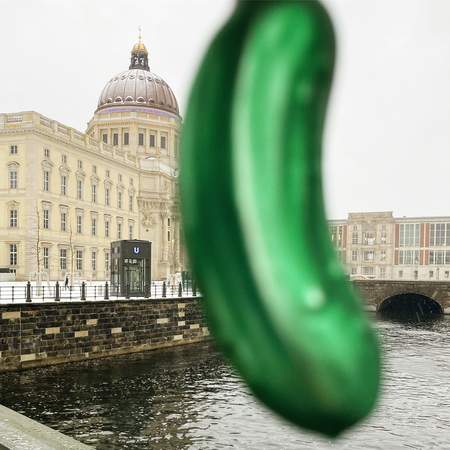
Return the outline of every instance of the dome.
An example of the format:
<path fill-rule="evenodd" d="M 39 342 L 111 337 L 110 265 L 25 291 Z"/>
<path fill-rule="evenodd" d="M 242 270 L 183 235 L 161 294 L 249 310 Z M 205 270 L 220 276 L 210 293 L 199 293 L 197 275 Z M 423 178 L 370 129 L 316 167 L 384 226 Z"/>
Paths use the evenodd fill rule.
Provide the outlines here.
<path fill-rule="evenodd" d="M 129 70 L 121 72 L 110 79 L 105 86 L 102 91 L 99 99 L 97 111 L 101 111 L 112 108 L 125 107 L 130 107 L 134 109 L 146 107 L 160 110 L 179 115 L 179 110 L 177 101 L 173 92 L 167 83 L 159 76 L 151 72 L 148 63 L 148 52 L 143 43 L 139 41 L 139 43 L 135 44 L 131 53 L 131 62 Z"/>

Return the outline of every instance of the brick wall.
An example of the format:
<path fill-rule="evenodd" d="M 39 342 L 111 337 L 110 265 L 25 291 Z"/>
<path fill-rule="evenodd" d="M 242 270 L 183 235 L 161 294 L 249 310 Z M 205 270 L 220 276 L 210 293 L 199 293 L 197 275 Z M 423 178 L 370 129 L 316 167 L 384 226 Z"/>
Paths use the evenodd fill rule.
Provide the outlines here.
<path fill-rule="evenodd" d="M 202 298 L 184 298 L 180 299 L 111 301 L 4 305 L 0 305 L 0 372 L 55 364 L 143 351 L 207 340 L 209 335 L 201 305 Z"/>

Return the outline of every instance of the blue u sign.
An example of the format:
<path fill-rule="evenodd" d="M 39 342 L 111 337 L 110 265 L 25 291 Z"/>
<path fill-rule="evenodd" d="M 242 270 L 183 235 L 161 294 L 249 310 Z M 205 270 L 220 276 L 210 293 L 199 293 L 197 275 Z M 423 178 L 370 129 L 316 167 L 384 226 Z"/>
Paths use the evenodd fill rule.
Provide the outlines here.
<path fill-rule="evenodd" d="M 140 248 L 138 247 L 133 247 L 133 253 L 137 255 L 140 253 Z"/>

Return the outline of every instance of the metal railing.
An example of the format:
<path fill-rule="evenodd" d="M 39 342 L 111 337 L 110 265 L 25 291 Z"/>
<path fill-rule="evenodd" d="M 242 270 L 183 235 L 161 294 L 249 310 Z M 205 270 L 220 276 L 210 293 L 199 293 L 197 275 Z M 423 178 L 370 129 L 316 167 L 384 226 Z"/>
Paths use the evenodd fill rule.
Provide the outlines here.
<path fill-rule="evenodd" d="M 84 282 L 76 286 L 65 286 L 57 282 L 53 285 L 32 285 L 30 281 L 24 285 L 0 285 L 0 304 L 5 304 L 19 302 L 40 302 L 51 301 L 55 302 L 66 301 L 89 301 L 125 299 L 179 298 L 199 296 L 195 283 L 186 283 L 170 284 L 165 282 L 159 283 L 152 282 L 144 287 L 144 296 L 141 295 L 137 296 L 129 285 L 124 286 L 122 291 L 117 285 L 112 285 L 108 282 L 94 286 L 88 285 Z"/>

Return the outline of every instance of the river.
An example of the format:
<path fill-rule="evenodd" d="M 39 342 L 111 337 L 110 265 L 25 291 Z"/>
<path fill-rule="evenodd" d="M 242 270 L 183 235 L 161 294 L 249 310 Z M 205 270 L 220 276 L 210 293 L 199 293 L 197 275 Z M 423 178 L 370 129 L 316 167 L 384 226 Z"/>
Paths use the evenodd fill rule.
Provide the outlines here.
<path fill-rule="evenodd" d="M 381 321 L 377 323 L 384 350 L 385 377 L 382 397 L 374 414 L 365 422 L 333 441 L 299 430 L 277 418 L 256 402 L 235 373 L 209 343 L 147 353 L 0 375 L 0 403 L 98 449 L 218 449 L 225 448 L 248 449 L 440 449 L 450 448 L 450 319 L 446 317 L 439 320 L 414 324 L 404 324 Z"/>

